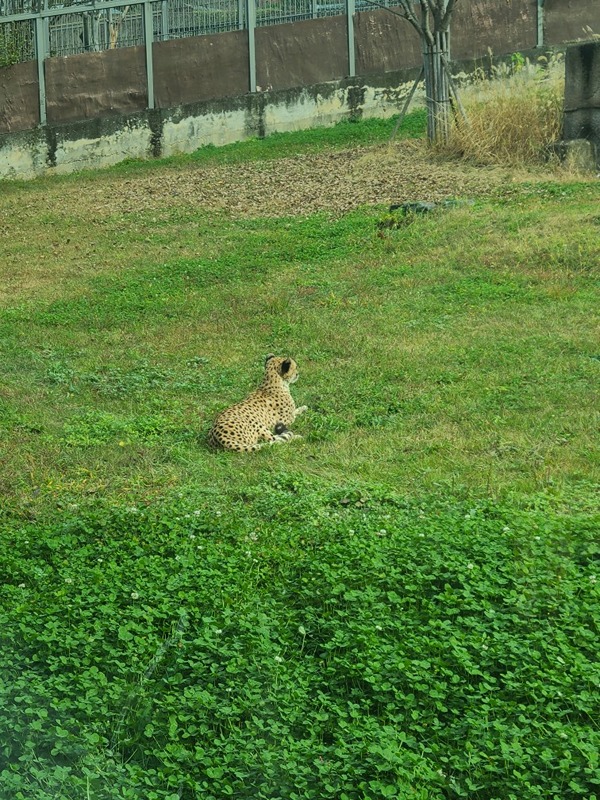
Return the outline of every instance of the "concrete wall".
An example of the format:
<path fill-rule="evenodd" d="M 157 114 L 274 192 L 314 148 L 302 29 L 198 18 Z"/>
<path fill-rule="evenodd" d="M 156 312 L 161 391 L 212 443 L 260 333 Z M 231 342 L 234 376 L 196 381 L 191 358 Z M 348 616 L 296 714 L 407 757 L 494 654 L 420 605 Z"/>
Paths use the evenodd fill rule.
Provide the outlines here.
<path fill-rule="evenodd" d="M 571 41 L 591 38 L 587 28 L 591 28 L 594 33 L 600 34 L 600 0 L 549 0 L 545 0 L 545 42 L 550 45 L 559 44 Z"/>
<path fill-rule="evenodd" d="M 537 0 L 472 0 L 468 3 L 458 2 L 453 13 L 450 40 L 453 59 L 460 59 L 488 57 L 490 53 L 496 56 L 535 47 L 537 38 Z"/>
<path fill-rule="evenodd" d="M 29 129 L 39 124 L 40 117 L 39 109 L 37 66 L 36 62 L 31 61 L 3 68 L 0 68 L 0 133 Z"/>
<path fill-rule="evenodd" d="M 565 91 L 564 140 L 586 139 L 594 144 L 596 162 L 600 167 L 600 41 L 567 47 L 565 69 Z"/>
<path fill-rule="evenodd" d="M 153 47 L 155 100 L 158 107 L 165 108 L 192 102 L 239 95 L 249 90 L 248 32 L 243 30 L 223 33 L 212 36 L 191 37 L 155 43 Z"/>
<path fill-rule="evenodd" d="M 256 50 L 260 55 L 257 59 L 257 85 L 264 89 L 283 89 L 314 84 L 325 81 L 340 79 L 349 74 L 348 61 L 347 28 L 346 17 L 337 16 L 257 28 L 255 34 Z"/>
<path fill-rule="evenodd" d="M 49 123 L 63 123 L 120 113 L 130 113 L 147 108 L 147 90 L 145 70 L 145 54 L 143 46 L 133 47 L 74 55 L 67 57 L 52 57 L 45 60 L 47 107 L 47 118 Z"/>
<path fill-rule="evenodd" d="M 386 73 L 379 81 L 347 80 L 314 85 L 310 87 L 259 93 L 183 105 L 176 108 L 145 111 L 127 115 L 118 114 L 60 125 L 49 125 L 29 131 L 0 135 L 0 178 L 30 178 L 50 172 L 63 173 L 111 165 L 128 158 L 151 158 L 191 152 L 206 144 L 220 145 L 277 132 L 332 125 L 341 120 L 372 116 L 383 117 L 394 115 L 410 89 L 415 76 L 414 71 Z"/>

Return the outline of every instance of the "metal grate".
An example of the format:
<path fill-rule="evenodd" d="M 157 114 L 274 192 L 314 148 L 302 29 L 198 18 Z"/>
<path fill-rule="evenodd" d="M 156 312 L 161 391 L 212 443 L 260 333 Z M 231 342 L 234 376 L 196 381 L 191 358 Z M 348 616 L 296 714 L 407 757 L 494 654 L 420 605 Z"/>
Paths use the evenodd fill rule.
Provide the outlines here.
<path fill-rule="evenodd" d="M 35 17 L 43 20 L 45 35 L 45 55 L 65 56 L 75 54 L 144 44 L 143 4 L 138 2 L 108 8 L 90 9 L 91 0 L 83 0 L 67 4 L 62 0 L 0 0 L 0 67 L 36 58 L 34 42 Z M 246 27 L 246 0 L 152 0 L 153 33 L 155 41 L 218 33 Z M 314 18 L 346 14 L 346 0 L 255 0 L 256 26 L 273 25 Z M 356 0 L 356 11 L 375 7 L 367 0 Z M 12 15 L 30 15 L 32 19 L 3 21 L 2 16 L 8 18 Z M 381 5 L 393 5 L 394 0 L 381 0 Z M 77 5 L 87 5 L 87 10 L 78 10 Z M 62 12 L 58 14 L 47 13 L 55 9 Z"/>
<path fill-rule="evenodd" d="M 238 29 L 244 26 L 244 3 L 237 0 L 212 0 L 212 2 L 200 2 L 196 0 L 161 0 L 160 6 L 165 6 L 161 13 L 167 24 L 163 28 L 167 28 L 167 34 L 161 38 L 178 38 L 208 34 L 213 34 Z"/>
<path fill-rule="evenodd" d="M 24 20 L 4 24 L 0 24 L 0 67 L 5 67 L 13 64 L 35 59 L 35 50 L 34 27 L 32 20 Z"/>

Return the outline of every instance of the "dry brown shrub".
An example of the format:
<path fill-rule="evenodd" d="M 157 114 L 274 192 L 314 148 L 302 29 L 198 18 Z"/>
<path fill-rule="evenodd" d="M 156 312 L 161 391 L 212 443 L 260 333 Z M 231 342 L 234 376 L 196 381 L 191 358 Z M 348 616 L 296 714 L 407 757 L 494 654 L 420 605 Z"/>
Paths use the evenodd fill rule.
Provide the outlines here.
<path fill-rule="evenodd" d="M 467 119 L 466 123 L 458 116 L 453 126 L 448 144 L 441 147 L 442 152 L 479 164 L 492 164 L 522 167 L 541 163 L 547 159 L 550 145 L 561 138 L 564 91 L 564 75 L 559 61 L 535 67 L 527 62 L 520 64 L 508 74 L 500 70 L 493 80 L 477 78 L 460 92 Z"/>

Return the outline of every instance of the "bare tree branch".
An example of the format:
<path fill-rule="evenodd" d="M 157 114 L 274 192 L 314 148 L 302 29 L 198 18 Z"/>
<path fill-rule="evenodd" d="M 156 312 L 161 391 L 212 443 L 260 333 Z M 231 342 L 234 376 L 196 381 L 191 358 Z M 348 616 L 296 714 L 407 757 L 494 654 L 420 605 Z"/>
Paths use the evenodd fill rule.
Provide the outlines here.
<path fill-rule="evenodd" d="M 451 16 L 455 6 L 457 0 L 448 0 L 445 12 L 441 20 L 440 25 L 440 30 L 444 32 L 448 29 L 450 22 Z"/>
<path fill-rule="evenodd" d="M 434 42 L 434 38 L 432 34 L 429 19 L 429 9 L 428 4 L 432 0 L 420 0 L 421 10 L 421 28 L 423 37 L 425 38 L 429 46 L 433 46 Z"/>
<path fill-rule="evenodd" d="M 428 12 L 435 18 L 437 5 L 435 0 L 420 0 L 421 7 L 426 7 Z"/>
<path fill-rule="evenodd" d="M 398 0 L 400 6 L 404 12 L 401 16 L 407 20 L 417 32 L 421 37 L 423 34 L 423 30 L 420 24 L 411 7 L 411 0 Z"/>

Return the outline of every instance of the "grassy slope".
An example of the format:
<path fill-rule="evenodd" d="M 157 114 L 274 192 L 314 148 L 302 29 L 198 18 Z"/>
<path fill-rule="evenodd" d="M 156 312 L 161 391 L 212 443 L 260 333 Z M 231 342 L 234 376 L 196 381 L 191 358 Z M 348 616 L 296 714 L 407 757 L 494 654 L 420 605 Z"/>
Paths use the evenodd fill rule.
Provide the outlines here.
<path fill-rule="evenodd" d="M 592 624 L 598 608 L 593 562 L 597 554 L 597 341 L 598 187 L 589 183 L 516 185 L 494 198 L 379 233 L 382 210 L 365 209 L 338 219 L 235 220 L 184 207 L 83 221 L 44 204 L 54 182 L 9 186 L 1 201 L 12 214 L 23 202 L 36 209 L 29 236 L 15 239 L 4 222 L 5 263 L 29 262 L 26 285 L 8 274 L 0 320 L 0 431 L 4 446 L 0 477 L 5 504 L 1 562 L 8 578 L 3 591 L 2 727 L 15 732 L 3 751 L 5 798 L 270 798 L 590 798 L 598 782 L 597 665 Z M 206 451 L 202 438 L 215 412 L 256 384 L 266 352 L 290 352 L 301 364 L 295 396 L 312 410 L 297 422 L 305 441 L 243 457 Z M 273 157 L 304 145 L 302 138 L 278 138 L 201 158 Z M 384 126 L 372 124 L 310 134 L 321 148 L 328 137 L 382 137 Z M 132 181 L 140 170 L 186 168 L 175 161 L 165 165 L 128 165 L 113 173 Z M 60 179 L 65 192 L 94 187 L 94 175 Z"/>

